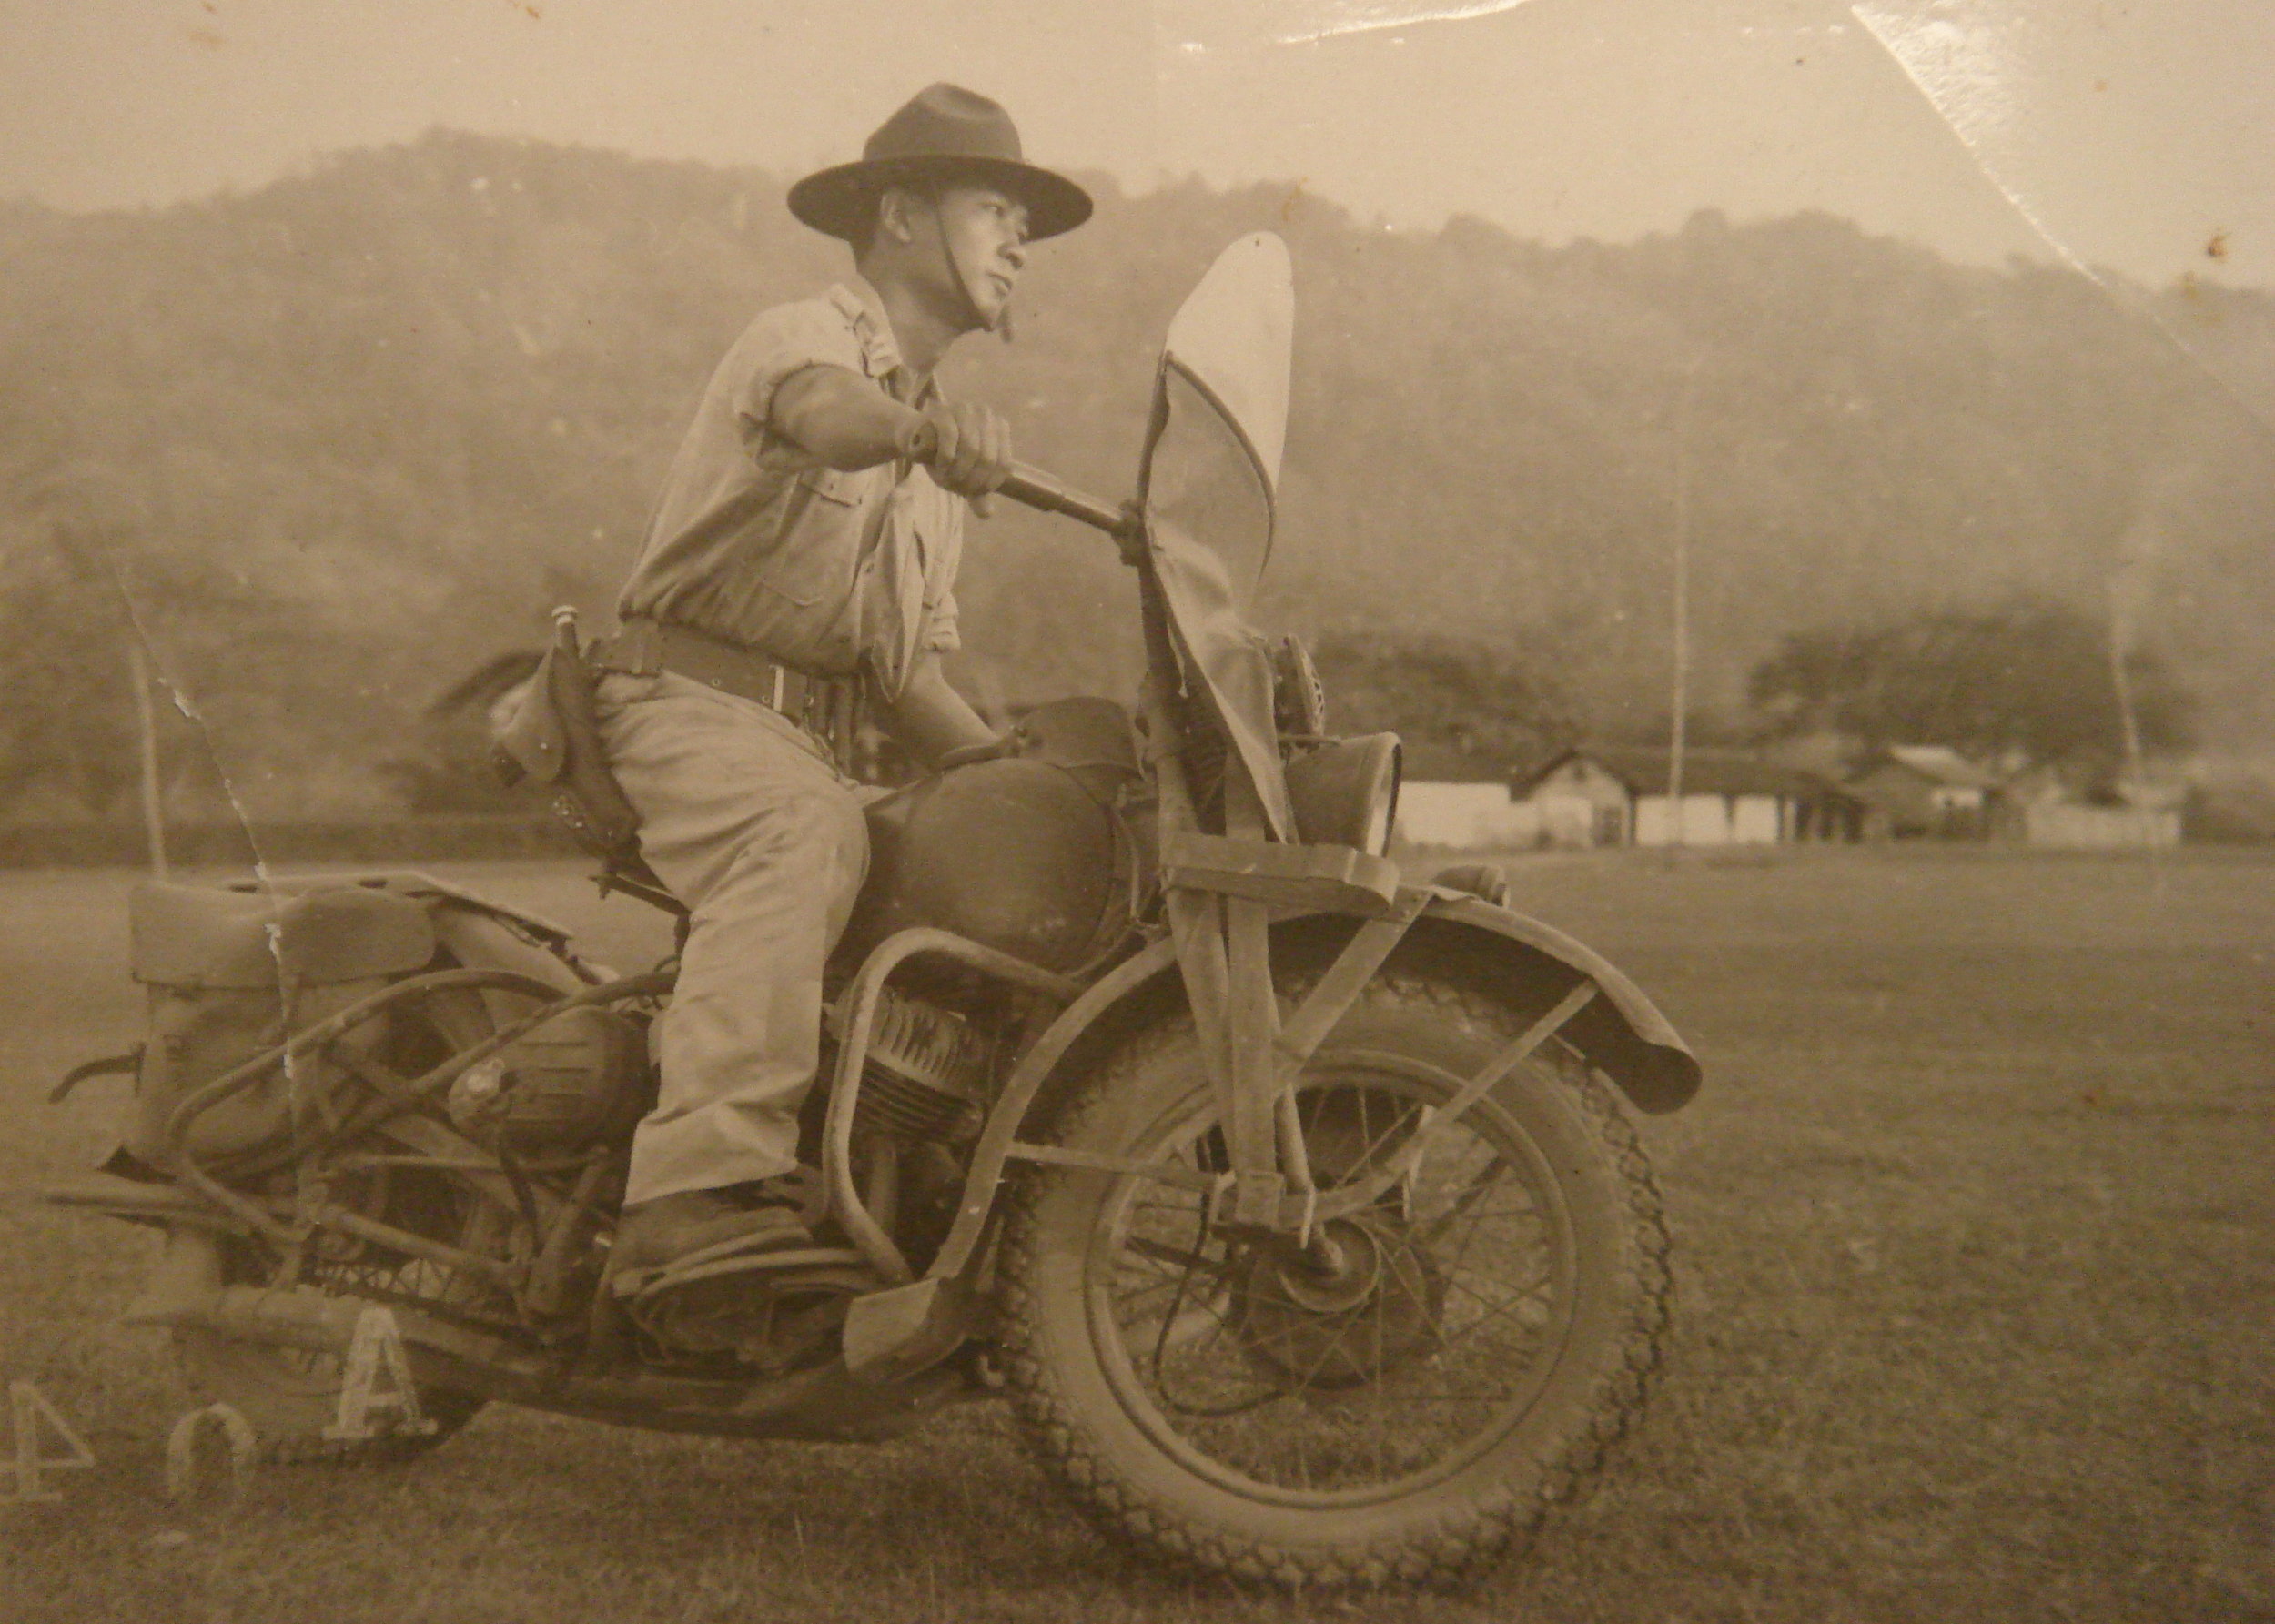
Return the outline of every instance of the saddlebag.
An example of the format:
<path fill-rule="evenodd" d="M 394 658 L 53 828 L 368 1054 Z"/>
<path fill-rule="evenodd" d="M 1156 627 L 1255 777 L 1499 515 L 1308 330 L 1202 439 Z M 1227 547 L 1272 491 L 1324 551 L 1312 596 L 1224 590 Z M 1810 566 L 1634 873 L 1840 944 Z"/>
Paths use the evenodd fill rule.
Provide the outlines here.
<path fill-rule="evenodd" d="M 439 943 L 429 908 L 410 895 L 351 884 L 286 895 L 151 882 L 138 885 L 129 897 L 133 974 L 147 990 L 148 1024 L 124 1148 L 137 1161 L 158 1169 L 169 1164 L 167 1125 L 180 1103 L 197 1089 L 397 979 L 426 968 Z M 270 1073 L 192 1119 L 182 1147 L 202 1161 L 228 1162 L 283 1143 L 296 1120 L 327 1115 L 342 1081 L 336 1064 L 311 1054 Z M 341 1040 L 369 1048 L 386 1038 L 384 1014 Z"/>

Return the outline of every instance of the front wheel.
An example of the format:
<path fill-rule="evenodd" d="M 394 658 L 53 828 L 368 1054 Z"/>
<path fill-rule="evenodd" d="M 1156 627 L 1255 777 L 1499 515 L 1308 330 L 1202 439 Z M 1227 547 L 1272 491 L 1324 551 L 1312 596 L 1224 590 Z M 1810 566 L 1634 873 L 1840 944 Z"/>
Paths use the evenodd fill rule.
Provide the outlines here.
<path fill-rule="evenodd" d="M 1406 1175 L 1357 1210 L 1320 1226 L 1321 1246 L 1228 1237 L 1208 1226 L 1200 1192 L 1133 1174 L 1036 1169 L 1011 1204 L 1001 1270 L 1010 1378 L 1027 1437 L 1054 1475 L 1106 1523 L 1155 1548 L 1246 1579 L 1330 1587 L 1454 1579 L 1484 1567 L 1591 1470 L 1637 1415 L 1667 1326 L 1666 1235 L 1649 1167 L 1603 1080 L 1553 1041 L 1461 1117 L 1434 1122 L 1441 1105 L 1537 1014 L 1436 976 L 1387 974 L 1371 986 L 1299 1077 L 1296 1102 L 1320 1187 L 1360 1182 L 1424 1138 Z M 1139 1032 L 1065 1100 L 1049 1136 L 1061 1145 L 1215 1174 L 1225 1165 L 1222 1137 L 1189 1015 Z"/>

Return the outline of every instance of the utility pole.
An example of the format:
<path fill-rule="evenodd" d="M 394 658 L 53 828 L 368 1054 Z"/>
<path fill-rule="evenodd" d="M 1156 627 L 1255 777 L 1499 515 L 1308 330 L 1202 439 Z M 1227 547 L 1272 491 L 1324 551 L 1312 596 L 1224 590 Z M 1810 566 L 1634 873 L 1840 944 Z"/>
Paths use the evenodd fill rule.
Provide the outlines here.
<path fill-rule="evenodd" d="M 2118 711 L 2124 751 L 2127 795 L 2128 804 L 2144 782 L 2143 752 L 2130 675 L 2125 660 L 2132 640 L 2121 566 L 2108 578 L 2107 591 L 2109 611 L 2108 658 L 2114 695 Z"/>
<path fill-rule="evenodd" d="M 1702 350 L 1688 364 L 1675 417 L 1673 533 L 1673 621 L 1670 747 L 1667 784 L 1670 851 L 1684 843 L 1683 792 L 1684 763 L 1686 744 L 1689 665 L 1689 547 L 1691 522 L 1691 435 L 1699 376 L 1707 355 Z"/>
<path fill-rule="evenodd" d="M 157 879 L 167 879 L 168 871 L 164 829 L 157 724 L 147 659 L 137 631 L 130 626 L 127 645 L 128 669 L 136 703 L 140 772 L 140 800 L 151 873 Z"/>

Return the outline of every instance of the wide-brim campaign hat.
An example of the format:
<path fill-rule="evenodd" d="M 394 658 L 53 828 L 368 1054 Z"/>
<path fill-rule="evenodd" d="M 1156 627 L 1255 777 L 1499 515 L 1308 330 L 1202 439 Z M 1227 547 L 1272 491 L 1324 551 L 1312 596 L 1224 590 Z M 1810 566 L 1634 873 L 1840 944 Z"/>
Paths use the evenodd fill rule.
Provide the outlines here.
<path fill-rule="evenodd" d="M 1085 189 L 1061 175 L 1025 161 L 1016 127 L 1002 106 L 973 92 L 941 82 L 921 91 L 869 136 L 861 160 L 824 169 L 797 182 L 788 193 L 788 208 L 801 222 L 832 236 L 854 241 L 866 232 L 875 217 L 875 199 L 888 186 L 935 179 L 974 179 L 995 185 L 1027 207 L 1030 241 L 1055 236 L 1082 225 L 1092 214 L 1093 201 Z"/>

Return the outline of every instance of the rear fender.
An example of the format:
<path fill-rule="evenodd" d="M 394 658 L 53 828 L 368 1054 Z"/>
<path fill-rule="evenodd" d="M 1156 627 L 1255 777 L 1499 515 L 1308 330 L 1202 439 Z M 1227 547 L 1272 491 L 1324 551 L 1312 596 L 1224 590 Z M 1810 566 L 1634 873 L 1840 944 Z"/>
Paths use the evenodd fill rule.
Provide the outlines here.
<path fill-rule="evenodd" d="M 438 941 L 458 964 L 467 968 L 509 970 L 550 985 L 567 995 L 583 991 L 595 983 L 576 964 L 516 930 L 492 912 L 445 903 L 433 908 L 433 923 Z"/>

